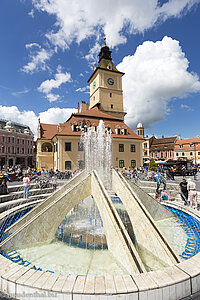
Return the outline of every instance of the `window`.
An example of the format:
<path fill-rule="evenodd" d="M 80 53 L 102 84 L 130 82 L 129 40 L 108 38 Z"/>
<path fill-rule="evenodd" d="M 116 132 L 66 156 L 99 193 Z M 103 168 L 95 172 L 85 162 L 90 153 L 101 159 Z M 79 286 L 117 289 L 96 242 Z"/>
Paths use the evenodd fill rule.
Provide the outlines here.
<path fill-rule="evenodd" d="M 131 144 L 131 152 L 135 152 L 135 144 Z"/>
<path fill-rule="evenodd" d="M 29 146 L 29 140 L 27 141 L 28 143 Z"/>
<path fill-rule="evenodd" d="M 111 104 L 111 108 L 113 109 L 113 104 Z"/>
<path fill-rule="evenodd" d="M 27 149 L 28 151 L 28 155 L 29 153 L 29 148 Z"/>
<path fill-rule="evenodd" d="M 30 150 L 30 154 L 32 154 L 32 147 Z"/>
<path fill-rule="evenodd" d="M 177 158 L 179 155 L 179 153 L 176 153 Z"/>
<path fill-rule="evenodd" d="M 200 152 L 198 152 L 198 155 L 200 155 Z"/>
<path fill-rule="evenodd" d="M 4 153 L 5 151 L 5 146 L 2 146 L 1 148 L 1 152 Z"/>
<path fill-rule="evenodd" d="M 121 131 L 119 127 L 117 130 L 117 134 L 121 134 Z"/>
<path fill-rule="evenodd" d="M 144 143 L 144 148 L 147 148 L 147 143 Z"/>
<path fill-rule="evenodd" d="M 17 144 L 19 144 L 19 138 L 17 138 Z"/>
<path fill-rule="evenodd" d="M 12 152 L 14 155 L 14 146 L 12 146 Z"/>
<path fill-rule="evenodd" d="M 31 144 L 32 146 L 32 142 L 31 140 Z"/>
<path fill-rule="evenodd" d="M 191 144 L 190 143 L 190 147 L 193 147 L 195 145 Z"/>
<path fill-rule="evenodd" d="M 10 143 L 10 137 L 8 137 L 8 143 Z"/>
<path fill-rule="evenodd" d="M 22 139 L 22 144 L 24 144 L 24 139 Z"/>
<path fill-rule="evenodd" d="M 65 151 L 71 151 L 71 142 L 66 142 L 65 145 Z"/>
<path fill-rule="evenodd" d="M 112 93 L 110 93 L 110 99 L 112 97 Z"/>
<path fill-rule="evenodd" d="M 185 154 L 186 153 L 182 152 L 182 156 L 185 156 Z"/>
<path fill-rule="evenodd" d="M 65 161 L 65 169 L 67 169 L 71 170 L 71 161 Z"/>
<path fill-rule="evenodd" d="M 124 152 L 124 144 L 119 144 L 119 152 Z"/>
<path fill-rule="evenodd" d="M 124 135 L 127 135 L 127 129 L 125 127 L 124 131 Z"/>
<path fill-rule="evenodd" d="M 19 154 L 19 147 L 17 147 L 17 154 Z"/>
<path fill-rule="evenodd" d="M 190 156 L 194 155 L 193 154 L 193 152 L 190 152 Z"/>
<path fill-rule="evenodd" d="M 12 137 L 12 143 L 14 143 L 14 137 Z"/>
<path fill-rule="evenodd" d="M 22 148 L 22 154 L 24 154 L 24 148 Z"/>
<path fill-rule="evenodd" d="M 83 143 L 82 142 L 78 142 L 78 151 L 83 151 L 84 150 L 83 145 Z"/>
<path fill-rule="evenodd" d="M 5 136 L 2 136 L 2 141 L 4 144 L 5 140 Z"/>
<path fill-rule="evenodd" d="M 183 145 L 180 145 L 180 148 L 183 148 Z"/>
<path fill-rule="evenodd" d="M 10 147 L 8 147 L 8 153 L 10 153 Z"/>
<path fill-rule="evenodd" d="M 136 160 L 131 160 L 131 167 L 134 168 L 136 167 Z"/>
<path fill-rule="evenodd" d="M 119 160 L 119 168 L 123 168 L 124 166 L 124 160 Z"/>

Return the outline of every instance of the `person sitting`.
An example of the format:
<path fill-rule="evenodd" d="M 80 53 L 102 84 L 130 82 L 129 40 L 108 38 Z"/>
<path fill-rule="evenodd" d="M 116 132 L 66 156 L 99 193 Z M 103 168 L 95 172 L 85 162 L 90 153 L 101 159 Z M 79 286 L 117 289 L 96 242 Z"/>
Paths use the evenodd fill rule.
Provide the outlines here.
<path fill-rule="evenodd" d="M 160 201 L 161 197 L 160 191 L 156 191 L 156 192 L 153 196 L 153 198 L 159 201 Z"/>
<path fill-rule="evenodd" d="M 166 191 L 163 190 L 161 193 L 161 199 L 159 200 L 164 201 L 168 200 L 168 193 L 167 195 Z"/>

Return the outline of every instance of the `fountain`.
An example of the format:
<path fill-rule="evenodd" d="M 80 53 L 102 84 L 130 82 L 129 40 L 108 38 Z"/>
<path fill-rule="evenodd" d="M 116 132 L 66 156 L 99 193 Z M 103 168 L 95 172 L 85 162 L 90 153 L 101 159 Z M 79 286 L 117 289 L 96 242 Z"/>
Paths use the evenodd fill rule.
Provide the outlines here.
<path fill-rule="evenodd" d="M 136 185 L 111 168 L 112 160 L 112 146 L 111 131 L 106 131 L 105 124 L 101 120 L 96 130 L 92 127 L 83 132 L 81 139 L 83 144 L 85 161 L 85 170 L 77 175 L 41 203 L 29 210 L 16 208 L 10 215 L 1 217 L 1 251 L 0 264 L 1 290 L 19 299 L 23 299 L 23 293 L 38 293 L 41 298 L 42 293 L 55 292 L 56 296 L 78 299 L 87 296 L 91 299 L 96 299 L 96 296 L 125 299 L 165 299 L 174 300 L 183 298 L 195 293 L 200 290 L 198 282 L 200 275 L 199 248 L 200 226 L 200 219 L 197 213 L 190 212 L 187 208 L 181 209 L 173 205 L 167 208 L 156 201 Z"/>

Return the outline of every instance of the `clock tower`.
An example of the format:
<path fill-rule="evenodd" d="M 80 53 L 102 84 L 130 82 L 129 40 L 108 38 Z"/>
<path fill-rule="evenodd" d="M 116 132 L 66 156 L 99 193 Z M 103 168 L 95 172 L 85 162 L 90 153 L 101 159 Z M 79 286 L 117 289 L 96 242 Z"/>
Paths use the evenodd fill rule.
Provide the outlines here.
<path fill-rule="evenodd" d="M 99 61 L 88 81 L 90 85 L 90 108 L 95 107 L 93 106 L 98 105 L 99 109 L 104 112 L 108 114 L 124 120 L 125 113 L 123 107 L 123 100 L 122 81 L 122 77 L 124 73 L 118 71 L 113 62 L 112 63 L 111 52 L 105 41 L 103 45 L 99 54 Z"/>

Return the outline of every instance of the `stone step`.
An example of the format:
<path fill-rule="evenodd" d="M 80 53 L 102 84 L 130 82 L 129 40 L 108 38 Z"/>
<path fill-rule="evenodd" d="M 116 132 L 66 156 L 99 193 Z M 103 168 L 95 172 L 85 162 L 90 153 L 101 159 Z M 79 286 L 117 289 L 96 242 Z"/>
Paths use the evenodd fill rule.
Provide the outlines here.
<path fill-rule="evenodd" d="M 23 191 L 24 189 L 23 183 L 15 185 L 10 185 L 8 182 L 8 188 L 10 194 L 12 192 Z M 67 182 L 67 180 L 58 180 L 57 182 L 57 186 L 60 186 Z M 30 190 L 38 187 L 36 183 L 35 182 L 31 182 L 30 186 Z M 48 184 L 51 185 L 51 182 Z"/>
<path fill-rule="evenodd" d="M 38 203 L 44 200 L 49 194 L 42 194 L 38 196 L 38 195 L 33 196 L 27 199 L 22 198 L 15 200 L 8 201 L 3 203 L 0 203 L 0 213 L 1 213 L 12 208 L 17 206 L 21 206 L 23 204 L 30 203 L 28 202 L 38 201 L 35 203 Z"/>
<path fill-rule="evenodd" d="M 145 186 L 156 187 L 156 182 L 150 181 L 143 181 L 139 180 L 137 183 L 137 185 L 141 186 Z M 178 184 L 169 182 L 166 183 L 168 189 L 169 188 L 170 190 L 174 190 L 178 189 Z"/>
<path fill-rule="evenodd" d="M 152 194 L 156 192 L 156 187 L 154 187 L 146 186 L 148 187 L 144 186 L 140 186 L 140 188 L 142 188 L 146 193 L 150 193 Z M 166 191 L 168 195 L 168 196 L 175 197 L 177 196 L 178 192 L 178 190 L 171 190 L 167 189 Z M 161 188 L 162 190 L 162 187 Z"/>
<path fill-rule="evenodd" d="M 6 195 L 2 195 L 0 196 L 0 200 L 1 202 L 5 202 L 18 199 L 23 198 L 24 191 L 22 190 L 20 191 L 18 191 L 10 193 Z M 52 193 L 53 191 L 53 187 L 49 187 L 49 188 L 42 189 L 36 188 L 38 189 L 33 189 L 29 190 L 29 197 L 36 195 L 47 194 Z"/>

